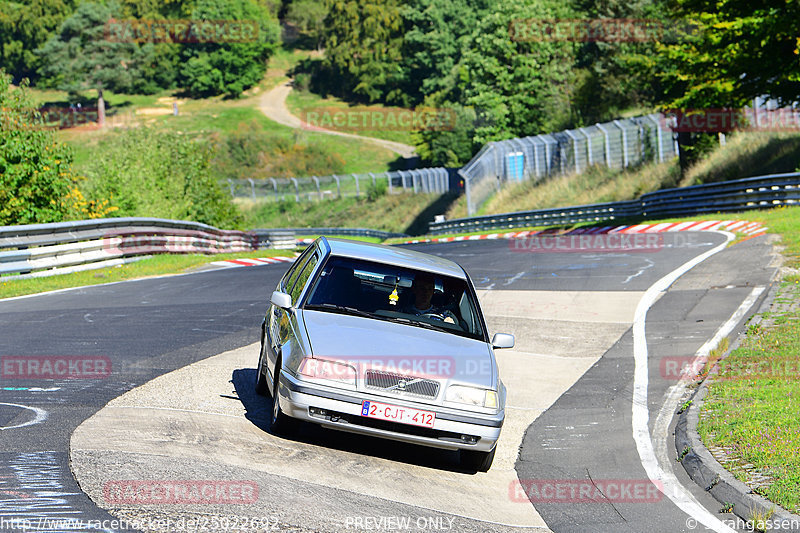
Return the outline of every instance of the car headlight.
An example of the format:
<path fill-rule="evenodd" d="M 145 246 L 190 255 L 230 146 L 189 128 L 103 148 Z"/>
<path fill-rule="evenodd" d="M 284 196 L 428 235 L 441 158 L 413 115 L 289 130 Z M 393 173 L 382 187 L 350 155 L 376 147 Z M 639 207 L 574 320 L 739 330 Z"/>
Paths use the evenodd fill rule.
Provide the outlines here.
<path fill-rule="evenodd" d="M 446 401 L 490 408 L 498 408 L 498 397 L 496 391 L 458 385 L 452 385 L 448 387 L 446 395 Z"/>
<path fill-rule="evenodd" d="M 339 384 L 345 384 L 355 386 L 356 380 L 356 370 L 352 365 L 332 360 L 307 357 L 302 360 L 298 370 L 298 374 L 306 379 Z"/>

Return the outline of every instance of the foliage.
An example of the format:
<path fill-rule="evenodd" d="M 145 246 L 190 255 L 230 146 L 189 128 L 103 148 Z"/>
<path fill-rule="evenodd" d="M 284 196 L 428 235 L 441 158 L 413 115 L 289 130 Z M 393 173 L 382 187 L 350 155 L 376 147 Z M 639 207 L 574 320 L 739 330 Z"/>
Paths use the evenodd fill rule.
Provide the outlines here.
<path fill-rule="evenodd" d="M 403 93 L 402 98 L 396 98 L 404 105 L 419 105 L 427 98 L 441 100 L 453 90 L 458 82 L 457 67 L 470 38 L 480 19 L 488 10 L 490 3 L 486 0 L 409 0 L 404 3 L 402 11 L 404 26 L 402 50 Z"/>
<path fill-rule="evenodd" d="M 454 121 L 452 129 L 442 131 L 432 130 L 423 130 L 415 134 L 415 144 L 417 148 L 417 152 L 425 163 L 434 166 L 456 167 L 465 165 L 480 148 L 480 143 L 476 142 L 475 135 L 476 129 L 482 124 L 486 117 L 480 116 L 471 108 L 466 108 L 460 105 L 447 103 L 441 108 L 443 113 L 447 110 L 453 113 Z"/>
<path fill-rule="evenodd" d="M 325 21 L 326 32 L 324 38 L 327 63 L 344 77 L 345 84 L 353 95 L 371 102 L 382 100 L 390 101 L 401 96 L 402 90 L 397 86 L 403 75 L 399 65 L 402 54 L 402 21 L 400 0 L 327 0 L 328 15 Z"/>
<path fill-rule="evenodd" d="M 286 21 L 296 26 L 297 29 L 309 37 L 317 48 L 321 47 L 325 26 L 325 22 L 328 12 L 324 0 L 294 0 L 288 8 L 286 16 Z"/>
<path fill-rule="evenodd" d="M 14 82 L 18 83 L 24 78 L 34 79 L 40 63 L 40 58 L 34 52 L 47 41 L 66 17 L 73 13 L 75 1 L 71 0 L 30 0 L 24 3 L 20 3 L 8 0 L 0 0 L 0 66 L 13 76 Z"/>
<path fill-rule="evenodd" d="M 515 39 L 509 29 L 512 22 L 522 19 L 569 19 L 572 14 L 566 4 L 557 0 L 510 0 L 494 4 L 492 12 L 481 18 L 459 69 L 459 82 L 460 102 L 488 113 L 493 120 L 476 128 L 475 140 L 481 144 L 494 140 L 518 136 L 524 136 L 562 129 L 568 122 L 572 83 L 570 69 L 574 61 L 573 43 L 561 41 L 527 40 Z"/>
<path fill-rule="evenodd" d="M 98 89 L 101 97 L 104 89 L 125 93 L 151 93 L 157 91 L 157 85 L 149 80 L 145 71 L 147 65 L 153 61 L 154 47 L 152 43 L 140 45 L 130 42 L 118 42 L 106 40 L 106 24 L 113 16 L 120 16 L 119 6 L 115 4 L 109 6 L 84 1 L 78 8 L 75 13 L 64 21 L 57 32 L 38 52 L 43 61 L 40 71 L 44 85 L 60 88 L 74 94 L 87 89 Z"/>
<path fill-rule="evenodd" d="M 68 146 L 56 142 L 54 132 L 44 128 L 40 114 L 33 107 L 27 94 L 25 81 L 15 90 L 10 85 L 11 78 L 0 70 L 0 152 L 0 225 L 9 225 L 56 222 L 71 218 L 82 218 L 81 214 L 90 215 L 96 212 L 95 205 L 75 196 L 75 185 L 78 180 L 71 169 L 72 151 Z"/>
<path fill-rule="evenodd" d="M 388 185 L 387 181 L 381 180 L 374 183 L 370 183 L 367 188 L 367 198 L 368 202 L 375 202 L 381 197 L 387 194 L 388 189 Z"/>
<path fill-rule="evenodd" d="M 662 80 L 671 90 L 666 104 L 670 107 L 738 107 L 747 105 L 754 97 L 768 95 L 788 104 L 797 100 L 800 90 L 800 8 L 797 3 L 783 0 L 766 0 L 757 4 L 743 0 L 726 0 L 723 5 L 711 0 L 677 0 L 676 14 L 697 27 L 692 39 L 685 39 L 665 47 L 662 54 L 669 67 L 663 71 Z"/>
<path fill-rule="evenodd" d="M 296 137 L 288 137 L 262 130 L 253 122 L 240 124 L 237 131 L 226 134 L 218 134 L 213 137 L 216 150 L 212 162 L 213 174 L 222 179 L 230 179 L 286 177 L 334 174 L 344 170 L 344 161 L 341 156 L 314 143 L 307 143 Z"/>
<path fill-rule="evenodd" d="M 266 61 L 274 52 L 280 40 L 280 30 L 277 23 L 266 8 L 255 0 L 233 0 L 226 2 L 218 2 L 214 0 L 198 0 L 192 14 L 192 20 L 225 20 L 256 21 L 258 28 L 257 36 L 252 40 L 244 40 L 240 42 L 218 42 L 185 44 L 182 48 L 181 57 L 182 64 L 180 84 L 191 96 L 196 97 L 224 94 L 231 96 L 238 96 L 245 90 L 260 83 L 266 71 Z"/>
<path fill-rule="evenodd" d="M 230 198 L 210 171 L 211 147 L 208 142 L 177 133 L 140 127 L 114 133 L 100 142 L 96 150 L 97 156 L 85 167 L 88 181 L 82 188 L 92 196 L 111 198 L 119 208 L 117 216 L 151 216 L 184 220 L 192 220 L 220 227 L 230 227 L 238 225 L 238 216 Z"/>

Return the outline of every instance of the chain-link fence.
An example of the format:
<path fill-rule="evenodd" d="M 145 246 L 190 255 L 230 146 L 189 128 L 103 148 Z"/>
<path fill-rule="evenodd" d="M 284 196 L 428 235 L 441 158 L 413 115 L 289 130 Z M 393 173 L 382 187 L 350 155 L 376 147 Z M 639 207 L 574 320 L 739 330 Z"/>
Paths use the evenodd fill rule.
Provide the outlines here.
<path fill-rule="evenodd" d="M 587 127 L 553 133 L 488 143 L 459 173 L 464 180 L 469 216 L 473 215 L 488 197 L 506 183 L 531 179 L 538 181 L 554 175 L 583 172 L 592 165 L 601 165 L 618 169 L 648 161 L 664 161 L 678 154 L 678 146 L 662 114 L 652 114 L 640 117 L 616 120 Z"/>
<path fill-rule="evenodd" d="M 399 192 L 428 193 L 442 194 L 449 191 L 449 174 L 446 168 L 427 168 L 413 170 L 363 174 L 344 174 L 328 176 L 303 178 L 280 178 L 229 180 L 227 182 L 231 196 L 242 198 L 277 200 L 311 201 L 349 196 L 357 196 L 366 195 L 371 187 L 380 188 L 386 187 L 386 191 L 391 194 Z"/>

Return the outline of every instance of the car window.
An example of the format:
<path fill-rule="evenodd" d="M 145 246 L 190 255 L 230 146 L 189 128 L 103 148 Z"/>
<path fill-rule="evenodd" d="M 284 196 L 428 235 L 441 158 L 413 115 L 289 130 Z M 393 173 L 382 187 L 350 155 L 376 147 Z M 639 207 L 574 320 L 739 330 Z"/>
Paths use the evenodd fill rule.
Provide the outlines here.
<path fill-rule="evenodd" d="M 309 293 L 303 308 L 365 316 L 376 319 L 408 323 L 422 327 L 429 327 L 473 338 L 484 339 L 484 333 L 477 309 L 474 293 L 463 279 L 385 264 L 335 256 L 331 256 L 320 271 Z"/>
<path fill-rule="evenodd" d="M 305 265 L 310 257 L 315 253 L 314 247 L 310 245 L 298 258 L 293 265 L 285 275 L 281 283 L 281 289 L 283 292 L 290 293 L 292 287 L 302 269 Z"/>
<path fill-rule="evenodd" d="M 290 291 L 292 297 L 292 301 L 296 303 L 299 299 L 301 293 L 308 280 L 309 276 L 316 266 L 318 262 L 318 257 L 316 253 L 309 256 L 304 265 L 298 269 L 299 275 L 297 276 L 293 286 Z"/>

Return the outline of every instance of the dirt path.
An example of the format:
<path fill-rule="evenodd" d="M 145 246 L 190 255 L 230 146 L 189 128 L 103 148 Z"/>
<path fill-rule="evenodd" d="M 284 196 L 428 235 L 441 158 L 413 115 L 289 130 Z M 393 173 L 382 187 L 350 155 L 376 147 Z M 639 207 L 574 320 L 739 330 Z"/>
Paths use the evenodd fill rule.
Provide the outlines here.
<path fill-rule="evenodd" d="M 269 118 L 283 125 L 293 128 L 352 138 L 377 145 L 387 149 L 405 158 L 410 158 L 416 156 L 414 147 L 402 143 L 325 129 L 309 125 L 290 113 L 285 101 L 292 90 L 291 80 L 279 85 L 262 95 L 259 102 L 259 109 Z"/>

